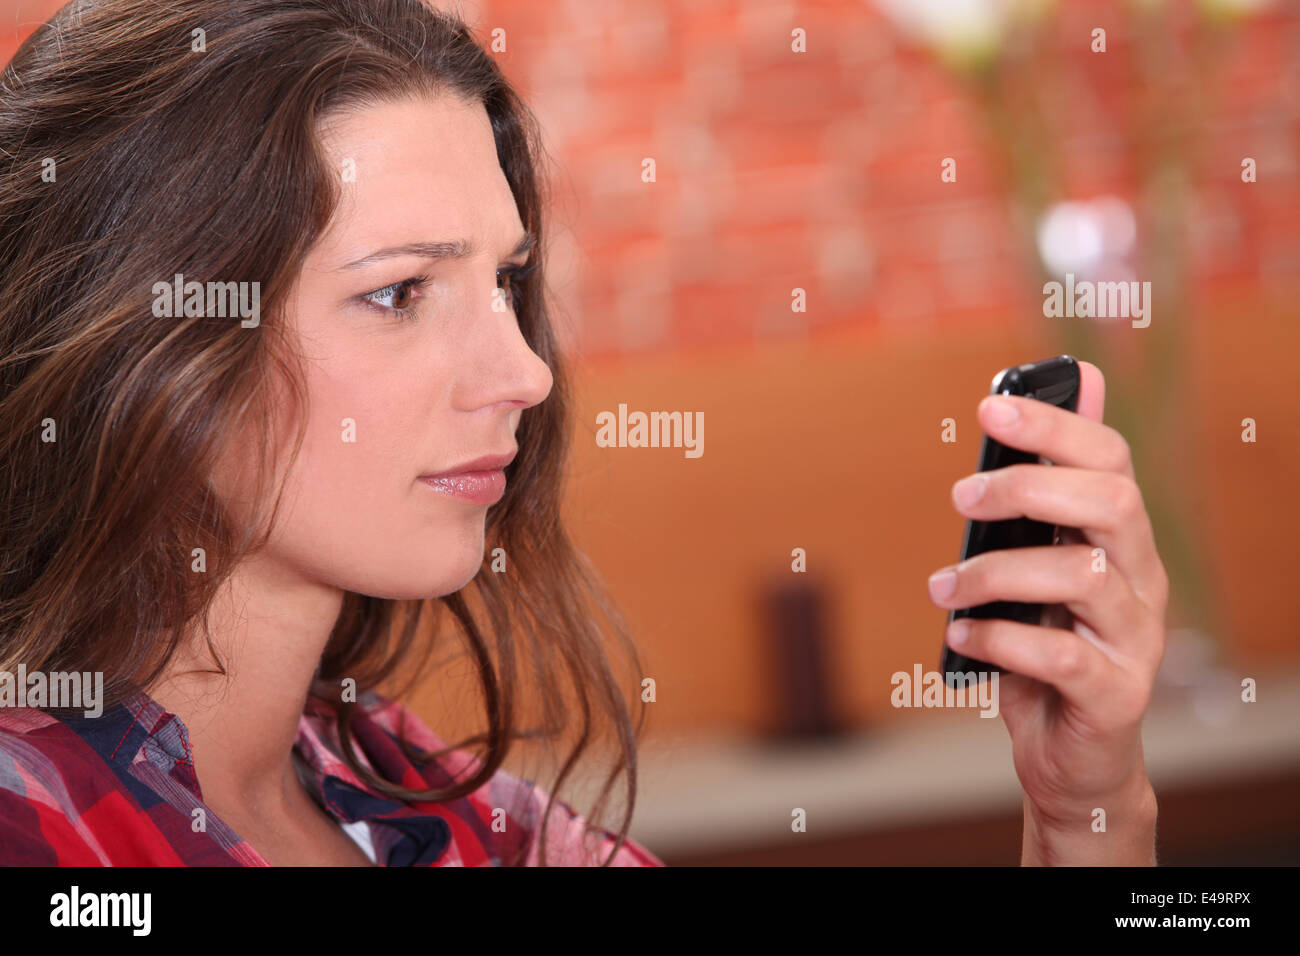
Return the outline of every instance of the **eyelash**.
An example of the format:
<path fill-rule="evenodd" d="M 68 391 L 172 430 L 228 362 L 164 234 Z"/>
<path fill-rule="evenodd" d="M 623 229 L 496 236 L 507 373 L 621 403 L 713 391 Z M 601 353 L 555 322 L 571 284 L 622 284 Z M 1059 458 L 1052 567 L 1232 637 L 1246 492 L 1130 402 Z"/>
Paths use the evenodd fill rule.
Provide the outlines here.
<path fill-rule="evenodd" d="M 366 294 L 361 297 L 364 302 L 379 311 L 397 316 L 400 322 L 410 321 L 415 318 L 416 309 L 412 306 L 403 308 L 381 305 L 373 300 L 394 295 L 403 290 L 413 291 L 422 290 L 429 280 L 428 275 L 409 278 L 405 280 Z M 512 283 L 508 294 L 512 307 L 517 307 L 518 290 L 513 285 L 535 270 L 537 266 L 535 262 L 524 266 L 514 265 L 503 267 L 497 270 L 498 279 L 505 277 Z"/>

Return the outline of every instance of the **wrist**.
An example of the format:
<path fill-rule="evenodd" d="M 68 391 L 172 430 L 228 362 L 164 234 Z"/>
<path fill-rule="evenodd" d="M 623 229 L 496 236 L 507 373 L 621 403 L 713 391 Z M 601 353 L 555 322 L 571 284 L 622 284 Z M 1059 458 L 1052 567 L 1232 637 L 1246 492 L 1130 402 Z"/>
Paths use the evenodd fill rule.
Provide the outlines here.
<path fill-rule="evenodd" d="M 1022 865 L 1155 866 L 1155 834 L 1157 815 L 1157 799 L 1144 773 L 1122 792 L 1109 798 L 1099 798 L 1073 810 L 1055 810 L 1049 814 L 1025 797 L 1022 857 Z"/>

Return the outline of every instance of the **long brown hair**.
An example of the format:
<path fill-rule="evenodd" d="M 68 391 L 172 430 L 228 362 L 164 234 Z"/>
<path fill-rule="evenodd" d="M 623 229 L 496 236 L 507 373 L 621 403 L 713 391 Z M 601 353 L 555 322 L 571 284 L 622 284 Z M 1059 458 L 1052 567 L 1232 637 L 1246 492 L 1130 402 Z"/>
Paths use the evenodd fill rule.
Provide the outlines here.
<path fill-rule="evenodd" d="M 266 540 L 281 497 L 268 478 L 277 411 L 271 381 L 287 381 L 297 410 L 306 404 L 301 367 L 285 336 L 280 313 L 303 257 L 328 225 L 339 197 L 338 173 L 324 162 L 316 130 L 330 112 L 408 96 L 450 91 L 487 108 L 502 166 L 526 229 L 543 239 L 543 152 L 536 120 L 462 21 L 412 0 L 91 0 L 68 5 L 27 40 L 0 77 L 0 667 L 103 671 L 107 707 L 154 683 L 192 626 L 200 626 L 222 674 L 207 624 L 207 609 L 238 562 Z M 607 730 L 617 739 L 618 758 L 587 817 L 593 834 L 619 775 L 626 771 L 626 804 L 614 852 L 623 845 L 636 798 L 636 746 L 646 714 L 642 704 L 635 726 L 605 645 L 610 634 L 621 644 L 637 681 L 641 666 L 624 622 L 561 523 L 561 481 L 572 401 L 545 301 L 544 243 L 538 242 L 536 270 L 515 285 L 519 325 L 529 346 L 549 365 L 554 383 L 549 399 L 523 412 L 505 498 L 487 512 L 487 553 L 504 548 L 509 572 L 492 573 L 488 559 L 464 590 L 435 599 L 396 602 L 348 592 L 310 692 L 335 710 L 348 763 L 377 789 L 403 799 L 449 801 L 475 791 L 497 772 L 517 738 L 574 739 L 554 782 L 539 835 L 544 866 L 547 822 L 560 790 L 590 745 Z M 481 770 L 449 789 L 411 790 L 374 776 L 357 758 L 350 729 L 360 705 L 339 700 L 344 677 L 369 690 L 402 672 L 414 684 L 413 650 L 426 665 L 446 610 L 476 667 L 488 729 L 452 746 L 480 745 Z M 261 284 L 264 320 L 254 329 L 224 318 L 154 316 L 152 287 L 178 273 L 201 282 L 236 277 Z M 260 534 L 234 523 L 208 483 L 221 438 L 256 422 L 262 502 L 274 502 Z M 537 728 L 522 728 L 521 689 L 538 694 Z M 207 574 L 192 573 L 195 548 L 205 549 Z M 301 416 L 292 461 L 304 440 Z"/>

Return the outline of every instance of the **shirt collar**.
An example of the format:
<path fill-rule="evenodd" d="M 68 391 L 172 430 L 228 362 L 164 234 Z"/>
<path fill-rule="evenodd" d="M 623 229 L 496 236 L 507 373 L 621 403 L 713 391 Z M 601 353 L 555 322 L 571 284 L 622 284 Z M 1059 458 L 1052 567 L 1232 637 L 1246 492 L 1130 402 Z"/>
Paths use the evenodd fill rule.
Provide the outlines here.
<path fill-rule="evenodd" d="M 364 821 L 393 827 L 392 837 L 383 839 L 388 865 L 427 865 L 440 859 L 452 841 L 449 823 L 435 812 L 376 793 L 342 760 L 337 721 L 330 706 L 310 697 L 300 718 L 294 749 L 300 768 L 300 777 L 318 803 L 334 818 L 345 823 Z M 145 760 L 178 781 L 201 802 L 203 798 L 195 771 L 190 736 L 183 722 L 144 691 L 138 691 L 95 719 L 74 715 L 63 718 L 107 761 L 132 776 L 131 768 Z M 375 772 L 359 740 L 353 748 L 363 766 Z M 369 718 L 362 712 L 358 722 L 365 725 Z"/>

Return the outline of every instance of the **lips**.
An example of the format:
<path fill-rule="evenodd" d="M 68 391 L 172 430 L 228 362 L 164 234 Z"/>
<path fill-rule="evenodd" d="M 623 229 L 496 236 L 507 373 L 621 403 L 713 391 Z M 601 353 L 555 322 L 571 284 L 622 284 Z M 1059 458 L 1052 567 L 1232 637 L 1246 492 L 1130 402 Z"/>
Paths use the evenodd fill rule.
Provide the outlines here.
<path fill-rule="evenodd" d="M 515 457 L 515 450 L 508 453 L 483 456 L 441 473 L 421 476 L 419 480 L 429 487 L 443 494 L 477 505 L 491 505 L 504 497 L 506 481 L 503 469 Z"/>

